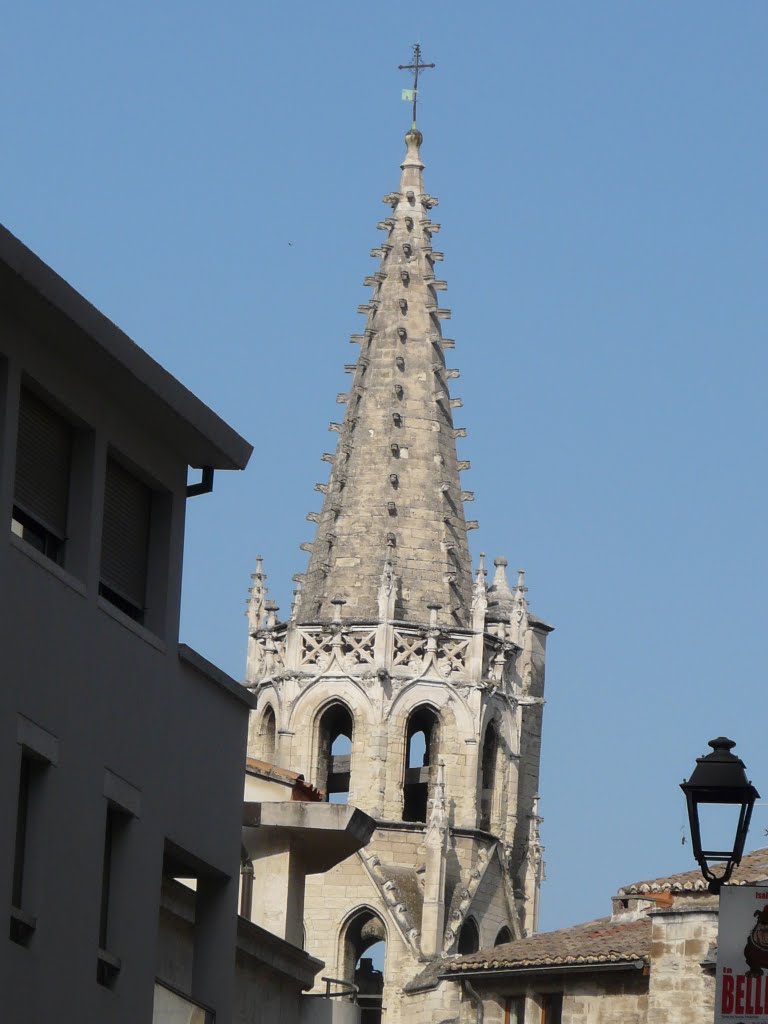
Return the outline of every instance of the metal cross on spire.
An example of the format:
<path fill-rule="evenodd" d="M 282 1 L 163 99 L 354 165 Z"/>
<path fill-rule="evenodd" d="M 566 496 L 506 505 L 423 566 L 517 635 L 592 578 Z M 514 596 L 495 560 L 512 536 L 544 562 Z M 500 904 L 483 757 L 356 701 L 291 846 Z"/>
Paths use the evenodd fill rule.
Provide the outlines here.
<path fill-rule="evenodd" d="M 419 43 L 413 44 L 413 62 L 409 65 L 399 65 L 398 70 L 410 70 L 414 72 L 413 81 L 413 89 L 403 89 L 403 99 L 408 99 L 412 100 L 412 114 L 413 126 L 416 127 L 416 115 L 418 92 L 418 83 L 419 71 L 428 68 L 435 68 L 436 64 L 432 63 L 421 63 L 421 51 Z"/>

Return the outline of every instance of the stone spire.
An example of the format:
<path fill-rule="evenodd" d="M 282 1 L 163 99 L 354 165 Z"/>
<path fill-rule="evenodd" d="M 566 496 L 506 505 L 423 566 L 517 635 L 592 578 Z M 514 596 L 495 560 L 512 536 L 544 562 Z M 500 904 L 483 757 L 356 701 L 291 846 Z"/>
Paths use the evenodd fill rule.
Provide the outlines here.
<path fill-rule="evenodd" d="M 468 626 L 472 599 L 472 576 L 463 503 L 473 497 L 462 489 L 458 472 L 470 465 L 457 459 L 456 438 L 466 433 L 454 427 L 452 410 L 462 403 L 450 397 L 448 383 L 459 371 L 446 369 L 444 351 L 454 343 L 442 337 L 440 324 L 451 312 L 438 307 L 437 293 L 446 283 L 435 279 L 434 266 L 443 256 L 432 249 L 432 236 L 440 227 L 429 220 L 429 211 L 438 201 L 425 193 L 420 149 L 423 134 L 414 126 L 406 135 L 407 151 L 403 163 L 399 191 L 384 197 L 394 212 L 379 225 L 388 238 L 371 254 L 379 258 L 379 269 L 364 282 L 373 287 L 373 296 L 359 311 L 367 315 L 363 333 L 351 339 L 362 347 L 357 362 L 346 367 L 352 375 L 350 391 L 337 399 L 346 405 L 344 420 L 329 427 L 339 435 L 336 452 L 323 458 L 333 466 L 328 484 L 317 487 L 325 494 L 322 511 L 307 517 L 318 524 L 314 542 L 302 546 L 311 554 L 297 614 L 300 623 L 332 618 L 332 599 L 344 598 L 343 617 L 348 620 L 376 620 L 379 610 L 379 593 L 385 561 L 390 562 L 397 581 L 394 618 L 426 623 L 428 604 L 439 604 L 441 624 Z"/>

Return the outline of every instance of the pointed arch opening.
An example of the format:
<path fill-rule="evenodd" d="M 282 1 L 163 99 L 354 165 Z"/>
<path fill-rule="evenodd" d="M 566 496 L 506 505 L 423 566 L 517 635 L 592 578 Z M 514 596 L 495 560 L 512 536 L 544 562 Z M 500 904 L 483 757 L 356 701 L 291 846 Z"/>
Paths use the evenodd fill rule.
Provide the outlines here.
<path fill-rule="evenodd" d="M 496 786 L 497 765 L 499 746 L 499 735 L 496 723 L 491 721 L 487 727 L 483 744 L 481 762 L 480 801 L 478 820 L 478 827 L 487 831 L 491 831 L 492 825 L 494 801 Z"/>
<path fill-rule="evenodd" d="M 473 918 L 470 917 L 465 921 L 460 930 L 458 938 L 457 951 L 460 955 L 466 955 L 478 951 L 480 947 L 479 930 L 477 925 Z"/>
<path fill-rule="evenodd" d="M 347 924 L 342 937 L 341 965 L 343 978 L 355 984 L 358 988 L 357 1000 L 361 1010 L 360 1024 L 381 1024 L 382 1012 L 386 947 L 386 930 L 382 919 L 374 912 L 366 908 L 353 915 Z"/>
<path fill-rule="evenodd" d="M 408 719 L 406 729 L 404 782 L 403 789 L 403 817 L 404 821 L 426 822 L 430 784 L 434 767 L 438 764 L 439 742 L 439 716 L 433 707 L 425 705 L 413 710 Z"/>
<path fill-rule="evenodd" d="M 504 926 L 499 931 L 493 943 L 494 947 L 502 945 L 513 941 L 512 932 L 508 926 Z"/>
<path fill-rule="evenodd" d="M 326 801 L 334 803 L 346 803 L 349 797 L 351 774 L 351 759 L 353 728 L 353 719 L 349 708 L 340 701 L 328 706 L 320 717 L 318 729 L 318 757 L 316 777 L 317 788 L 324 792 Z"/>
<path fill-rule="evenodd" d="M 268 704 L 263 712 L 259 731 L 260 749 L 260 755 L 262 760 L 270 763 L 274 762 L 276 747 L 276 718 L 274 710 L 272 706 Z"/>

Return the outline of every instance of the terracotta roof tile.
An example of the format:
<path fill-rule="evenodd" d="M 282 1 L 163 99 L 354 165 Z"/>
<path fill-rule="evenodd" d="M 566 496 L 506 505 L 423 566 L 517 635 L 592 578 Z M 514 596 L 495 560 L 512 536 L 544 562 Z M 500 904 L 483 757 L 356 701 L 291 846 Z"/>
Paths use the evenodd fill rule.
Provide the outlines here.
<path fill-rule="evenodd" d="M 454 973 L 482 970 L 532 969 L 556 966 L 596 966 L 626 963 L 641 960 L 648 962 L 650 949 L 651 923 L 648 917 L 626 922 L 604 918 L 557 931 L 541 933 L 462 957 L 446 963 L 445 973 Z"/>
<path fill-rule="evenodd" d="M 655 879 L 637 882 L 622 887 L 618 893 L 618 897 L 663 892 L 679 893 L 707 891 L 707 884 L 698 868 L 692 870 Z M 768 849 L 760 849 L 745 855 L 739 867 L 735 869 L 731 884 L 750 884 L 768 879 Z"/>

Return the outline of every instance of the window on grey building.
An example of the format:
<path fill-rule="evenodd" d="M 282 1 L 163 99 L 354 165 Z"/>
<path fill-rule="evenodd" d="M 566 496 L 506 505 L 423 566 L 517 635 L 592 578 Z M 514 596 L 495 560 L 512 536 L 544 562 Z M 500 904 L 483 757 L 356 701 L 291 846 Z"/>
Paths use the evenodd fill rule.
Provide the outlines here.
<path fill-rule="evenodd" d="M 415 709 L 409 717 L 406 729 L 406 760 L 403 791 L 403 819 L 407 821 L 426 822 L 431 771 L 438 762 L 439 736 L 439 719 L 435 710 L 428 706 L 422 706 Z"/>
<path fill-rule="evenodd" d="M 111 947 L 114 928 L 114 904 L 120 889 L 120 857 L 123 852 L 125 832 L 131 819 L 130 815 L 115 805 L 107 803 L 106 811 L 102 865 L 101 893 L 97 966 L 97 982 L 107 987 L 112 987 L 119 973 L 120 961 Z"/>
<path fill-rule="evenodd" d="M 30 864 L 31 846 L 35 841 L 35 833 L 39 832 L 39 805 L 44 774 L 49 763 L 23 748 L 20 760 L 11 896 L 11 917 L 10 938 L 21 945 L 27 945 L 33 935 L 36 924 L 35 918 L 30 912 Z"/>
<path fill-rule="evenodd" d="M 147 583 L 149 538 L 152 513 L 152 490 L 114 458 L 109 457 L 107 462 L 102 530 L 100 594 L 127 615 L 140 623 L 144 621 Z"/>
<path fill-rule="evenodd" d="M 71 425 L 27 388 L 22 388 L 20 398 L 12 522 L 12 531 L 56 563 L 63 563 L 66 535 L 73 433 Z"/>

